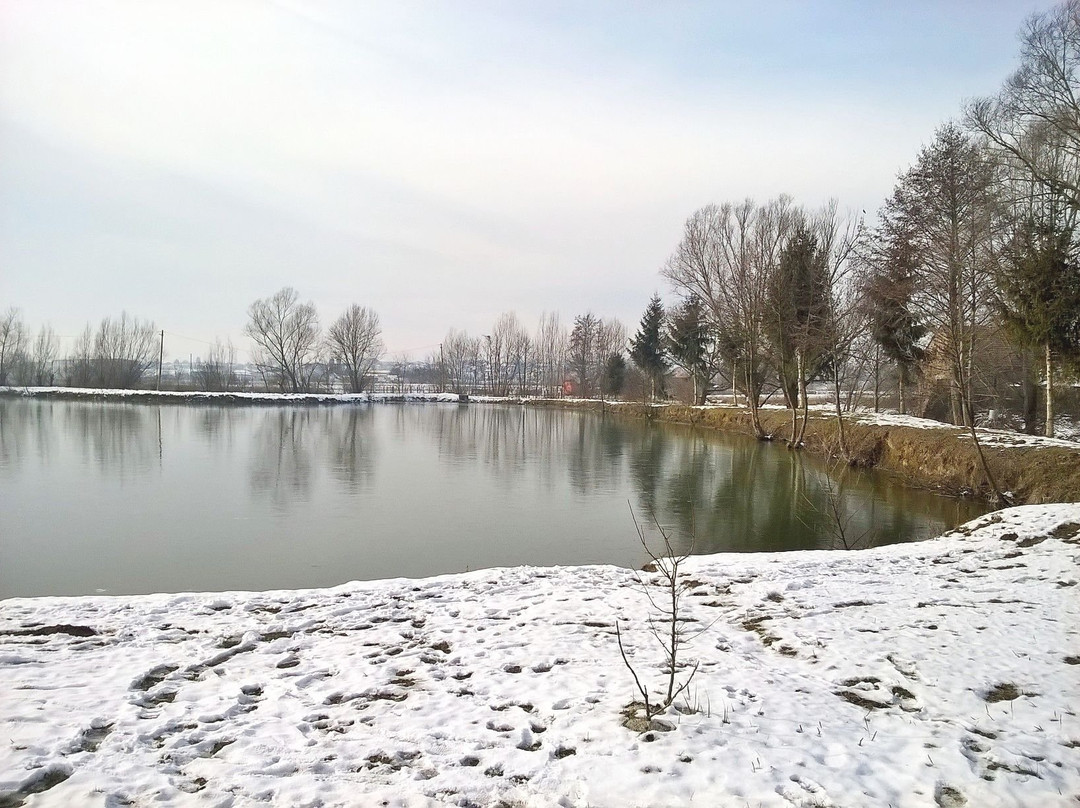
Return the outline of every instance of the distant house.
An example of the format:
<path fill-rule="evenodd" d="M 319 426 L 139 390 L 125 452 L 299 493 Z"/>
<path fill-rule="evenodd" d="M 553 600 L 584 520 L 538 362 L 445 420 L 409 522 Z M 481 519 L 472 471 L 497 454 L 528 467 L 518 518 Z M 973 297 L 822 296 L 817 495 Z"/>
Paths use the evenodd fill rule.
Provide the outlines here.
<path fill-rule="evenodd" d="M 1031 385 L 1030 361 L 1025 352 L 1007 340 L 1002 329 L 996 326 L 980 326 L 974 331 L 971 376 L 974 409 L 977 417 L 990 411 L 1023 410 L 1024 385 Z M 952 351 L 949 334 L 942 330 L 932 335 L 926 347 L 926 355 L 921 367 L 921 379 L 912 401 L 912 414 L 945 422 L 954 422 L 954 412 L 959 410 L 959 402 L 954 400 Z"/>

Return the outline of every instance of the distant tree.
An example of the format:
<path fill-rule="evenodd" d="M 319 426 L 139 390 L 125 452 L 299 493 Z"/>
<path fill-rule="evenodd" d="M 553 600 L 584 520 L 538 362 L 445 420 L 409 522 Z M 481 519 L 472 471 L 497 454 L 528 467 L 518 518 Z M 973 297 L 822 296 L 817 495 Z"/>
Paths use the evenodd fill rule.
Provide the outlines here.
<path fill-rule="evenodd" d="M 516 382 L 523 380 L 527 370 L 527 365 L 531 344 L 528 334 L 522 327 L 515 313 L 508 311 L 499 317 L 490 334 L 485 337 L 485 341 L 481 346 L 484 354 L 487 385 L 492 395 L 501 396 L 509 395 Z"/>
<path fill-rule="evenodd" d="M 103 319 L 96 330 L 88 324 L 76 342 L 73 352 L 67 363 L 67 383 L 76 386 L 95 386 L 104 388 L 125 389 L 138 388 L 146 372 L 156 363 L 158 355 L 157 331 L 152 321 L 142 321 L 123 312 L 118 318 L 108 317 Z"/>
<path fill-rule="evenodd" d="M 0 385 L 6 385 L 10 383 L 10 378 L 17 359 L 23 352 L 25 347 L 26 331 L 19 309 L 15 307 L 11 307 L 0 315 Z"/>
<path fill-rule="evenodd" d="M 52 385 L 55 380 L 54 364 L 58 353 L 58 343 L 52 328 L 46 324 L 40 328 L 33 342 L 28 344 L 26 349 L 19 354 L 15 364 L 15 379 L 18 384 L 26 386 Z"/>
<path fill-rule="evenodd" d="M 630 342 L 630 358 L 646 377 L 649 383 L 650 400 L 655 400 L 658 394 L 664 395 L 664 376 L 668 369 L 667 351 L 663 335 L 664 329 L 664 309 L 659 295 L 654 293 L 643 315 L 637 332 Z"/>
<path fill-rule="evenodd" d="M 594 396 L 599 368 L 599 351 L 601 320 L 590 311 L 576 317 L 570 334 L 567 364 L 578 387 L 578 393 L 581 397 L 588 398 Z"/>
<path fill-rule="evenodd" d="M 602 382 L 602 391 L 605 396 L 618 397 L 622 392 L 626 382 L 627 368 L 626 362 L 621 352 L 610 354 L 605 364 Z"/>
<path fill-rule="evenodd" d="M 464 394 L 470 391 L 475 373 L 475 361 L 479 351 L 479 340 L 471 337 L 464 331 L 451 329 L 444 338 L 441 348 L 441 374 L 450 390 L 458 394 Z"/>
<path fill-rule="evenodd" d="M 539 383 L 544 395 L 556 395 L 566 376 L 566 362 L 568 335 L 565 328 L 561 323 L 558 313 L 545 313 L 541 316 L 534 343 L 534 364 Z"/>
<path fill-rule="evenodd" d="M 699 297 L 692 293 L 669 317 L 665 340 L 668 354 L 673 364 L 685 371 L 692 381 L 692 404 L 704 404 L 711 382 L 718 370 L 719 353 L 717 341 L 707 319 L 707 314 Z"/>
<path fill-rule="evenodd" d="M 371 372 L 383 353 L 384 347 L 381 337 L 382 332 L 378 314 L 369 308 L 353 304 L 329 327 L 326 340 L 330 360 L 339 368 L 338 374 L 345 383 L 349 392 L 362 393 L 370 380 Z"/>
<path fill-rule="evenodd" d="M 320 331 L 317 313 L 312 303 L 301 303 L 296 289 L 285 287 L 271 297 L 256 300 L 248 309 L 249 321 L 243 331 L 255 343 L 254 358 L 267 384 L 276 387 L 282 392 L 304 392 L 309 390 L 317 370 L 317 355 Z"/>
<path fill-rule="evenodd" d="M 222 342 L 219 338 L 212 346 L 206 358 L 193 371 L 194 380 L 200 390 L 211 391 L 228 391 L 236 389 L 238 385 L 234 370 L 236 363 L 236 351 L 231 341 Z"/>

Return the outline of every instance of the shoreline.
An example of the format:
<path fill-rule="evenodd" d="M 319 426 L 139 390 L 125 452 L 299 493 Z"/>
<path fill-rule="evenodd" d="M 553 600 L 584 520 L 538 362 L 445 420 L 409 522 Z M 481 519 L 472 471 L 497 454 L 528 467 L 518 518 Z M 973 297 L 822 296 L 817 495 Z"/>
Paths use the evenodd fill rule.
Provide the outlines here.
<path fill-rule="evenodd" d="M 236 406 L 330 406 L 391 403 L 472 403 L 569 409 L 711 429 L 754 437 L 747 410 L 729 405 L 692 406 L 677 404 L 644 405 L 637 402 L 480 396 L 463 397 L 453 393 L 399 393 L 308 394 L 148 391 L 51 387 L 21 388 L 0 388 L 0 397 L 62 400 Z M 860 411 L 843 416 L 852 465 L 885 472 L 906 486 L 934 491 L 949 496 L 989 500 L 990 493 L 966 428 L 910 416 Z M 1080 443 L 979 427 L 984 454 L 999 485 L 1014 505 L 1080 501 Z M 824 458 L 832 458 L 837 441 L 835 417 L 820 407 L 812 407 L 802 450 Z M 760 410 L 761 423 L 779 443 L 789 428 L 789 410 L 768 405 Z"/>
<path fill-rule="evenodd" d="M 699 668 L 690 691 L 662 717 L 671 731 L 633 732 L 621 723 L 634 689 L 614 636 L 618 624 L 628 655 L 649 687 L 659 687 L 664 674 L 648 621 L 653 609 L 633 571 L 609 566 L 493 569 L 426 579 L 359 582 L 324 590 L 16 599 L 0 602 L 0 732 L 0 804 L 109 806 L 135 803 L 273 805 L 521 806 L 832 805 L 1071 805 L 1080 791 L 1080 720 L 1072 703 L 1080 685 L 1080 599 L 1076 598 L 1080 504 L 1016 507 L 984 516 L 935 540 L 852 552 L 805 551 L 692 557 L 685 565 L 685 618 L 703 629 L 682 651 Z"/>

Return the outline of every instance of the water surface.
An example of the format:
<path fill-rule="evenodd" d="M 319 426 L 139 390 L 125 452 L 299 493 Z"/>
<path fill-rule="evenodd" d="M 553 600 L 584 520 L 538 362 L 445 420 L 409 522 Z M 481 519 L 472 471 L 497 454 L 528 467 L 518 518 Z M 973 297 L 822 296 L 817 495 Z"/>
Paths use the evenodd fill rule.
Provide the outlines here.
<path fill-rule="evenodd" d="M 473 404 L 388 404 L 321 407 L 223 406 L 19 399 L 0 399 L 0 597 L 320 587 L 358 579 L 426 576 L 495 566 L 607 563 L 639 567 L 647 558 L 637 539 L 631 508 L 656 543 L 658 521 L 678 548 L 704 552 L 831 548 L 840 543 L 828 503 L 838 501 L 848 542 L 867 545 L 930 537 L 985 511 L 983 506 L 905 488 L 874 472 L 831 477 L 814 459 L 740 436 L 573 411 Z"/>

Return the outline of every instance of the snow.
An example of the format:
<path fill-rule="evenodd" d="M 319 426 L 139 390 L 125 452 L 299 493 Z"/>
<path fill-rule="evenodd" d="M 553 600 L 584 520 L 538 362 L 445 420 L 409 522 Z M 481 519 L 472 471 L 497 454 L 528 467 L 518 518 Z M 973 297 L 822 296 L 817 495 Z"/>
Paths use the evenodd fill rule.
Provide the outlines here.
<path fill-rule="evenodd" d="M 459 395 L 451 393 L 261 393 L 237 392 L 196 392 L 93 388 L 43 387 L 0 387 L 0 394 L 12 394 L 33 397 L 60 396 L 74 398 L 132 400 L 144 401 L 151 400 L 167 402 L 309 404 L 408 402 L 459 402 Z"/>
<path fill-rule="evenodd" d="M 614 637 L 616 620 L 639 676 L 660 687 L 659 651 L 648 632 L 649 601 L 632 571 L 608 566 L 498 569 L 427 579 L 354 583 L 328 590 L 6 600 L 0 609 L 0 805 L 54 806 L 249 805 L 795 806 L 1074 805 L 1080 790 L 1080 642 L 1080 504 L 1018 507 L 992 514 L 936 540 L 849 553 L 812 552 L 694 557 L 686 562 L 686 617 L 703 630 L 683 651 L 701 666 L 681 704 L 693 712 L 668 711 L 673 731 L 636 733 L 622 726 L 621 713 L 634 695 Z"/>

